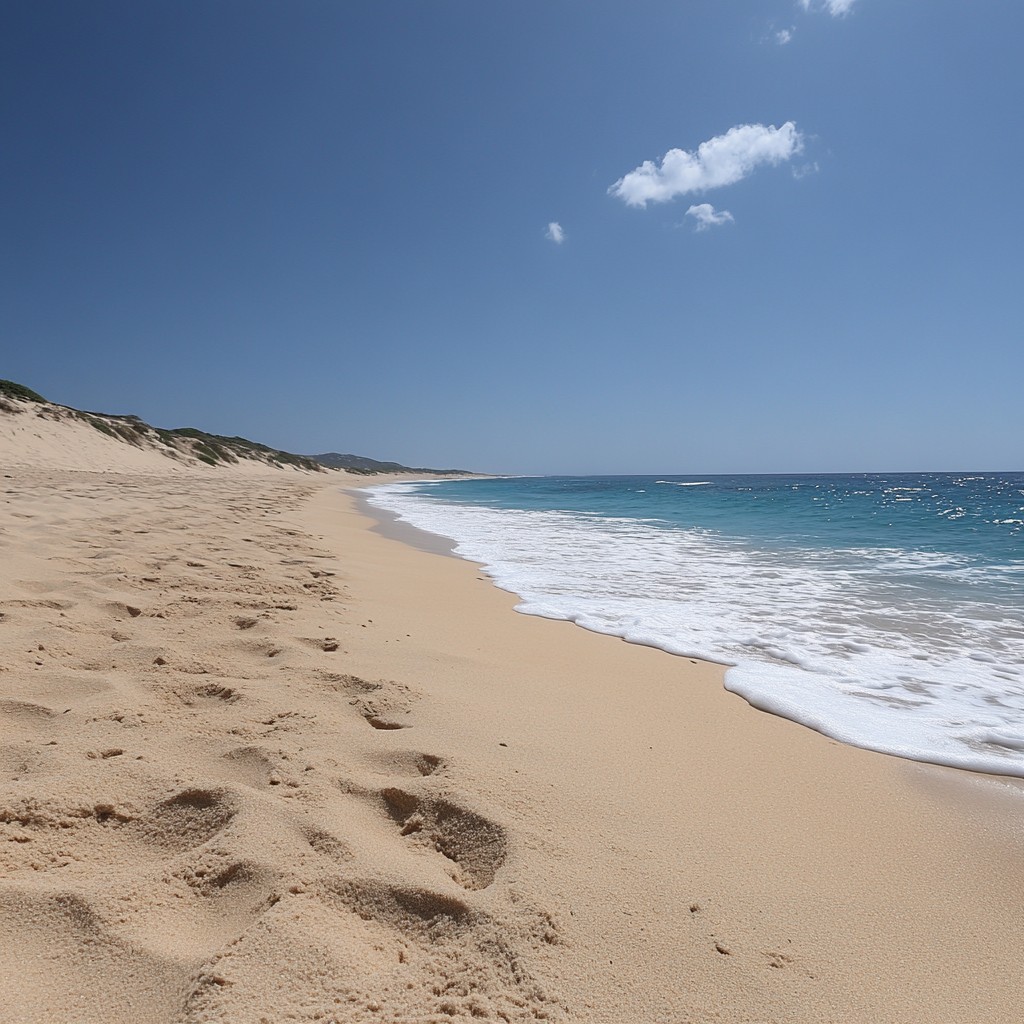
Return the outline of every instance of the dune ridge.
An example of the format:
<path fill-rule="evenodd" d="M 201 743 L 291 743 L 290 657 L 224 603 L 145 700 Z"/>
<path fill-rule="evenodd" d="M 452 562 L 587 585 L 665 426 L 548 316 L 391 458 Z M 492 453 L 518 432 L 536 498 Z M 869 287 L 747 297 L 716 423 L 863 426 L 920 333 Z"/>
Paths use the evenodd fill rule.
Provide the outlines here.
<path fill-rule="evenodd" d="M 193 428 L 162 429 L 149 425 L 137 416 L 89 412 L 53 403 L 23 385 L 0 378 L 0 444 L 8 467 L 124 472 L 131 471 L 173 472 L 177 470 L 211 468 L 247 472 L 263 472 L 267 467 L 308 472 L 323 472 L 327 468 L 312 458 L 288 453 L 244 438 L 215 435 Z"/>

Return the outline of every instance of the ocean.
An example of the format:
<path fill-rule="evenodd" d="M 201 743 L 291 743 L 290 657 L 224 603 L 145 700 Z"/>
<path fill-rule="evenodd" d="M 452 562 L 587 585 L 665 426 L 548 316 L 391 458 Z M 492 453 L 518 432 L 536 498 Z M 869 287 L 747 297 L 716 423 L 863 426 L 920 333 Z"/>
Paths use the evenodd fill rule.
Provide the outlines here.
<path fill-rule="evenodd" d="M 535 477 L 388 484 L 370 489 L 367 500 L 421 530 L 452 539 L 457 554 L 481 564 L 497 586 L 520 596 L 520 612 L 565 620 L 636 643 L 727 664 L 726 686 L 755 706 L 855 745 L 916 760 L 1024 777 L 1024 473 L 783 475 L 781 476 Z"/>

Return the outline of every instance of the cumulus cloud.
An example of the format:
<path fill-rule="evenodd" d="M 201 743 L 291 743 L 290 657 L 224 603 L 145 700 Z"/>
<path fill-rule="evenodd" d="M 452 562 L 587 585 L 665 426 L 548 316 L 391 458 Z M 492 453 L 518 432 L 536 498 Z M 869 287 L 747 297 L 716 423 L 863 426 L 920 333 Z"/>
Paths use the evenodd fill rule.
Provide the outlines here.
<path fill-rule="evenodd" d="M 696 205 L 691 205 L 686 212 L 686 215 L 694 217 L 696 221 L 695 231 L 703 231 L 711 227 L 734 222 L 732 214 L 728 211 L 716 211 L 712 204 L 705 203 Z"/>
<path fill-rule="evenodd" d="M 549 222 L 545 235 L 546 238 L 559 245 L 563 243 L 565 239 L 565 233 L 561 225 L 557 222 Z"/>
<path fill-rule="evenodd" d="M 857 0 L 799 0 L 799 5 L 804 11 L 821 10 L 825 10 L 834 17 L 842 17 L 848 14 Z"/>
<path fill-rule="evenodd" d="M 786 45 L 792 40 L 793 34 L 793 30 L 784 28 L 775 32 L 774 37 L 778 45 Z"/>
<path fill-rule="evenodd" d="M 701 143 L 695 153 L 673 148 L 665 154 L 660 164 L 648 160 L 610 186 L 608 192 L 631 206 L 645 207 L 648 202 L 666 202 L 678 196 L 733 184 L 746 177 L 762 164 L 778 165 L 801 151 L 803 138 L 791 120 L 779 127 L 756 124 L 734 126 L 724 134 Z"/>

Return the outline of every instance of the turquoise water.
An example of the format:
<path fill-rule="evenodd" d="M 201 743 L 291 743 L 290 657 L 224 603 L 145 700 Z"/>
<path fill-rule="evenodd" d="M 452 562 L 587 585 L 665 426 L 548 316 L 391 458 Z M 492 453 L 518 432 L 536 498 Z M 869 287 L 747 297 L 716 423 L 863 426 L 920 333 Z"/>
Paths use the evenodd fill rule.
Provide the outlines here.
<path fill-rule="evenodd" d="M 516 478 L 391 485 L 373 489 L 370 500 L 420 528 L 454 539 L 457 553 L 481 563 L 498 585 L 519 595 L 523 612 L 564 619 L 635 642 L 727 663 L 726 685 L 751 703 L 848 742 L 921 760 L 1024 776 L 1024 473 L 787 476 Z"/>

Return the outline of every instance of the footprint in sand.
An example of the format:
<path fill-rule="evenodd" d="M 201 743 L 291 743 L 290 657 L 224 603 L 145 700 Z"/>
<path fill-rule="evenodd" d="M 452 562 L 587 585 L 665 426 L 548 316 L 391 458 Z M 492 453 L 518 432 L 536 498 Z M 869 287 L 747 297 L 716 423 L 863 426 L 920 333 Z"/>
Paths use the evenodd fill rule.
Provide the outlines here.
<path fill-rule="evenodd" d="M 397 730 L 411 727 L 411 723 L 404 723 L 396 720 L 390 717 L 385 717 L 375 712 L 371 707 L 363 711 L 363 716 L 369 725 L 375 729 L 380 730 Z"/>
<path fill-rule="evenodd" d="M 438 756 L 411 750 L 396 750 L 392 751 L 379 751 L 367 756 L 368 763 L 381 774 L 390 776 L 423 777 L 432 775 L 445 768 L 445 761 Z"/>
<path fill-rule="evenodd" d="M 239 781 L 255 789 L 268 790 L 279 786 L 283 795 L 288 796 L 303 788 L 303 779 L 306 772 L 312 770 L 312 766 L 301 758 L 296 764 L 288 752 L 282 749 L 271 750 L 257 745 L 248 745 L 228 751 L 224 756 L 236 773 Z"/>
<path fill-rule="evenodd" d="M 88 1022 L 166 1019 L 166 1007 L 173 1005 L 182 987 L 181 965 L 160 954 L 147 952 L 113 935 L 86 898 L 68 893 L 51 893 L 23 890 L 0 892 L 0 934 L 18 936 L 18 941 L 0 943 L 0 976 L 19 979 L 17 990 L 7 986 L 3 1011 L 4 1019 L 12 1021 L 77 1021 Z M 53 965 L 74 964 L 74 970 L 55 970 Z M 31 930 L 24 928 L 26 919 L 34 922 Z M 82 956 L 82 949 L 89 949 L 88 957 Z"/>
<path fill-rule="evenodd" d="M 327 673 L 323 673 L 318 677 L 333 690 L 350 695 L 349 702 L 372 728 L 385 731 L 402 729 L 411 727 L 412 723 L 403 717 L 411 713 L 407 688 L 394 683 L 370 682 L 354 676 Z"/>
<path fill-rule="evenodd" d="M 385 731 L 409 728 L 413 723 L 406 717 L 411 713 L 409 689 L 397 683 L 369 682 L 355 676 L 323 673 L 319 676 L 331 689 L 351 695 L 349 702 L 372 728 Z"/>
<path fill-rule="evenodd" d="M 142 614 L 142 610 L 136 606 L 127 604 L 123 602 L 108 602 L 105 607 L 109 614 L 117 620 L 123 620 L 127 618 L 137 618 Z"/>
<path fill-rule="evenodd" d="M 242 694 L 236 689 L 226 685 L 215 683 L 210 683 L 195 688 L 193 692 L 198 699 L 213 701 L 229 704 L 235 703 L 242 699 Z"/>
<path fill-rule="evenodd" d="M 411 837 L 422 846 L 436 850 L 455 865 L 450 875 L 459 884 L 468 890 L 478 890 L 490 886 L 507 855 L 507 837 L 504 829 L 493 821 L 446 798 L 417 795 L 396 787 L 389 787 L 380 792 L 387 811 L 399 826 L 401 835 Z"/>
<path fill-rule="evenodd" d="M 348 846 L 338 837 L 323 829 L 313 826 L 308 826 L 302 830 L 302 834 L 312 849 L 337 864 L 352 862 L 353 855 Z"/>
<path fill-rule="evenodd" d="M 38 703 L 11 699 L 0 699 L 0 714 L 18 729 L 27 727 L 34 730 L 48 727 L 56 720 L 60 718 L 60 713 L 49 707 Z"/>
<path fill-rule="evenodd" d="M 179 852 L 197 848 L 225 829 L 240 810 L 240 802 L 236 795 L 224 788 L 188 788 L 155 805 L 145 816 L 131 823 L 131 834 L 158 848 L 173 852 Z"/>

